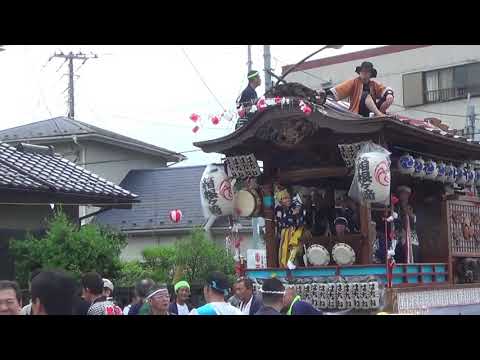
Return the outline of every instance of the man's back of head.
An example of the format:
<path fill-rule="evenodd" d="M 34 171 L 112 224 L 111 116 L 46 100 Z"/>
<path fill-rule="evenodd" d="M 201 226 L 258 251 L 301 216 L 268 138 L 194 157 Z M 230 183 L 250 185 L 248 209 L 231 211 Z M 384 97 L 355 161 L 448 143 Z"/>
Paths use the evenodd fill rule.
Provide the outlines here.
<path fill-rule="evenodd" d="M 33 278 L 31 286 L 32 308 L 33 315 L 71 315 L 73 312 L 73 308 L 76 286 L 74 279 L 63 272 L 59 271 L 42 271 Z"/>
<path fill-rule="evenodd" d="M 82 278 L 83 295 L 86 301 L 92 302 L 96 298 L 102 296 L 103 292 L 103 279 L 98 273 L 94 272 L 90 272 L 83 275 Z"/>
<path fill-rule="evenodd" d="M 265 306 L 272 307 L 280 311 L 283 306 L 283 299 L 285 291 L 285 287 L 279 279 L 275 278 L 271 278 L 264 281 L 262 287 L 262 292 L 263 302 Z"/>

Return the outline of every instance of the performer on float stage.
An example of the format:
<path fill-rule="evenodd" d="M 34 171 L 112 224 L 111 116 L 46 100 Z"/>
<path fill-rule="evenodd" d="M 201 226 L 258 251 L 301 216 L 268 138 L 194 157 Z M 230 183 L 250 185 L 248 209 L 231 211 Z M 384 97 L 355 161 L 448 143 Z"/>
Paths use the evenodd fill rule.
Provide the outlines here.
<path fill-rule="evenodd" d="M 304 210 L 302 205 L 296 201 L 292 201 L 290 194 L 286 189 L 281 190 L 277 188 L 275 194 L 275 198 L 279 204 L 275 209 L 275 214 L 277 229 L 277 234 L 280 238 L 279 245 L 279 263 L 280 267 L 288 267 L 290 270 L 296 268 L 295 261 L 300 245 L 300 239 L 302 236 L 304 229 Z"/>

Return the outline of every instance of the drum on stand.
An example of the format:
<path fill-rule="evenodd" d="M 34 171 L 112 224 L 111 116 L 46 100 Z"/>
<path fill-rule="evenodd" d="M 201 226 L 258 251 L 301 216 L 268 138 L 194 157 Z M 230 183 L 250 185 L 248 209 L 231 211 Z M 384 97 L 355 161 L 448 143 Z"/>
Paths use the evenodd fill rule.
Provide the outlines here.
<path fill-rule="evenodd" d="M 260 212 L 261 208 L 261 200 L 259 194 L 254 190 L 240 190 L 235 194 L 234 198 L 234 202 L 233 204 L 236 215 L 243 217 L 253 217 L 257 216 Z"/>
<path fill-rule="evenodd" d="M 337 243 L 339 244 L 335 244 L 332 250 L 332 255 L 333 259 L 337 265 L 352 265 L 355 261 L 355 253 L 352 247 L 347 244 L 343 243 Z"/>
<path fill-rule="evenodd" d="M 329 264 L 330 262 L 330 255 L 328 251 L 324 246 L 316 244 L 314 244 L 309 247 L 307 251 L 307 259 L 309 263 L 315 266 L 325 266 Z"/>

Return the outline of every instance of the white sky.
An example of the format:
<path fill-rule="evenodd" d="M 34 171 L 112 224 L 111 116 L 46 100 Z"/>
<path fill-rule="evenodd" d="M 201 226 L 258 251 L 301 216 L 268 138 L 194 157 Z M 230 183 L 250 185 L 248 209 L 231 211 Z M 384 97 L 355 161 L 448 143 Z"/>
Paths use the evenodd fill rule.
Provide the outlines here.
<path fill-rule="evenodd" d="M 66 64 L 57 72 L 63 60 L 56 57 L 48 63 L 48 59 L 55 51 L 97 53 L 100 58 L 90 60 L 76 72 L 80 77 L 75 80 L 75 119 L 178 152 L 196 149 L 191 142 L 211 139 L 223 136 L 233 131 L 234 123 L 225 121 L 216 126 L 208 122 L 208 115 L 220 115 L 222 110 L 202 82 L 182 51 L 184 49 L 211 89 L 226 109 L 234 110 L 236 99 L 246 85 L 247 59 L 247 45 L 123 46 L 62 46 L 25 46 L 6 46 L 6 51 L 0 53 L 0 129 L 4 129 L 67 114 L 67 92 L 63 93 L 68 83 Z M 271 45 L 272 64 L 276 74 L 280 75 L 282 66 L 296 63 L 323 45 Z M 220 155 L 193 152 L 185 154 L 189 159 L 178 166 L 205 164 L 220 160 Z M 347 45 L 339 50 L 325 50 L 312 59 L 336 55 L 380 46 L 376 45 Z M 252 50 L 253 68 L 261 71 L 263 67 L 263 45 L 253 45 Z M 203 116 L 204 128 L 194 134 L 191 130 L 195 124 L 188 118 L 193 112 Z M 256 91 L 260 96 L 264 91 L 263 86 Z M 81 65 L 77 60 L 74 70 Z"/>

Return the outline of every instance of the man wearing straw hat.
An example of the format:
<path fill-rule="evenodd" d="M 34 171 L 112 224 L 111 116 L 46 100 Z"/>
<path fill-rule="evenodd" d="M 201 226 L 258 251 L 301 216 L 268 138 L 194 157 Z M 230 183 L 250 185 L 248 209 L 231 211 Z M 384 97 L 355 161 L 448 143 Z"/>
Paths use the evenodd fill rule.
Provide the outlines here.
<path fill-rule="evenodd" d="M 252 105 L 256 103 L 258 96 L 255 89 L 261 85 L 261 80 L 259 72 L 255 70 L 253 70 L 247 73 L 248 84 L 241 94 L 240 98 L 237 102 L 237 109 L 241 110 L 242 113 L 239 118 L 236 125 L 236 129 L 246 124 L 252 116 L 248 113 Z"/>
<path fill-rule="evenodd" d="M 361 65 L 356 67 L 355 71 L 359 76 L 353 79 L 348 80 L 328 90 L 327 94 L 333 95 L 337 101 L 350 97 L 350 111 L 357 113 L 368 118 L 371 112 L 376 116 L 385 116 L 386 110 L 393 104 L 394 98 L 394 94 L 392 89 L 383 85 L 377 81 L 371 80 L 377 76 L 377 71 L 371 62 L 365 61 Z"/>
<path fill-rule="evenodd" d="M 183 280 L 178 282 L 174 285 L 175 297 L 175 301 L 170 304 L 169 308 L 169 312 L 173 314 L 180 315 L 188 315 L 191 310 L 187 303 L 186 303 L 190 295 L 190 284 L 186 281 Z"/>

